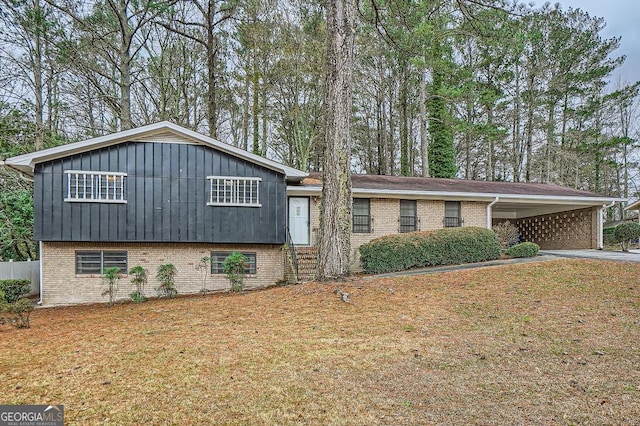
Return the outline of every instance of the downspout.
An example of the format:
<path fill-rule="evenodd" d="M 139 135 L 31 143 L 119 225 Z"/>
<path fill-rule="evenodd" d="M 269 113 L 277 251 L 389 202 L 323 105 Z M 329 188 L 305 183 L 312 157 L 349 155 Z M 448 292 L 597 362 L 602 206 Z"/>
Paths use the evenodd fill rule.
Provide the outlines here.
<path fill-rule="evenodd" d="M 489 204 L 487 205 L 486 212 L 486 217 L 487 229 L 492 229 L 492 206 L 496 204 L 499 200 L 499 196 L 496 196 L 494 200 Z"/>
<path fill-rule="evenodd" d="M 42 286 L 42 278 L 43 274 L 42 263 L 42 241 L 38 241 L 39 249 L 39 299 L 37 303 L 40 307 L 43 303 Z"/>
<path fill-rule="evenodd" d="M 604 248 L 603 237 L 603 216 L 604 210 L 609 208 L 613 206 L 616 202 L 614 201 L 607 205 L 603 204 L 600 210 L 598 217 L 598 249 L 601 250 Z"/>

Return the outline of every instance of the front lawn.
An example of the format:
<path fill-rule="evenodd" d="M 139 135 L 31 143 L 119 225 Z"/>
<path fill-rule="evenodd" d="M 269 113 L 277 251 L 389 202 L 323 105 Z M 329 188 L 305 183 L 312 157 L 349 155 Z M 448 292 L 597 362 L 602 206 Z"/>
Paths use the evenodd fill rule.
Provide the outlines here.
<path fill-rule="evenodd" d="M 32 314 L 32 328 L 19 331 L 2 325 L 0 333 L 0 404 L 64 404 L 66 424 L 466 424 L 635 424 L 640 418 L 640 265 L 586 260 L 559 260 L 402 278 L 354 279 L 342 284 L 309 284 L 236 294 L 222 294 L 107 307 L 102 305 L 37 310 Z M 345 303 L 333 292 L 336 287 L 349 294 L 350 303 Z"/>

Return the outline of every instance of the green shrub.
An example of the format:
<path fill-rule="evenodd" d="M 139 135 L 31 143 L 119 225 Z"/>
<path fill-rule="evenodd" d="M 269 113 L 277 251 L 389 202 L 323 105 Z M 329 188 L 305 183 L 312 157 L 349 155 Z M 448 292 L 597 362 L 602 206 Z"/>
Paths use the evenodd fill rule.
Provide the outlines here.
<path fill-rule="evenodd" d="M 513 246 L 506 250 L 506 254 L 512 257 L 517 258 L 533 257 L 537 255 L 540 247 L 536 244 L 531 242 L 524 242 Z"/>
<path fill-rule="evenodd" d="M 130 269 L 129 275 L 132 275 L 131 283 L 135 286 L 136 290 L 129 295 L 131 299 L 135 304 L 141 303 L 147 300 L 146 296 L 144 294 L 144 287 L 147 282 L 147 270 L 142 267 L 143 266 L 138 265 Z"/>
<path fill-rule="evenodd" d="M 227 257 L 223 263 L 223 271 L 231 283 L 231 291 L 241 291 L 243 287 L 245 271 L 248 266 L 248 259 L 242 254 L 238 252 L 233 252 Z"/>
<path fill-rule="evenodd" d="M 632 242 L 637 241 L 640 237 L 640 224 L 633 222 L 626 222 L 616 226 L 614 229 L 614 234 L 616 238 L 620 243 L 623 251 L 628 251 Z"/>
<path fill-rule="evenodd" d="M 608 246 L 612 246 L 621 242 L 616 238 L 615 233 L 615 227 L 609 227 L 603 229 L 603 241 L 604 245 Z"/>
<path fill-rule="evenodd" d="M 109 267 L 104 269 L 103 276 L 104 281 L 107 283 L 107 288 L 103 291 L 102 296 L 109 295 L 109 305 L 113 305 L 118 288 L 117 283 L 121 276 L 120 269 L 117 267 Z"/>
<path fill-rule="evenodd" d="M 395 234 L 377 238 L 359 247 L 360 259 L 364 270 L 368 273 L 379 273 L 406 270 L 411 268 L 477 262 L 496 259 L 500 257 L 500 246 L 493 231 L 489 229 L 476 227 L 465 227 L 463 228 L 449 228 L 432 231 Z"/>
<path fill-rule="evenodd" d="M 15 303 L 19 299 L 24 296 L 29 294 L 31 290 L 30 285 L 30 281 L 25 279 L 8 279 L 4 280 L 0 280 L 0 292 L 4 293 L 4 299 L 8 303 Z"/>
<path fill-rule="evenodd" d="M 158 292 L 159 297 L 166 297 L 171 298 L 175 297 L 178 293 L 175 287 L 175 277 L 177 273 L 176 267 L 172 264 L 163 264 L 158 267 L 156 277 L 160 284 L 156 289 Z"/>
<path fill-rule="evenodd" d="M 5 313 L 6 319 L 12 325 L 17 328 L 30 328 L 30 315 L 34 308 L 33 304 L 30 300 L 23 298 L 11 303 L 4 303 L 0 308 Z"/>
<path fill-rule="evenodd" d="M 495 233 L 499 243 L 502 249 L 506 249 L 518 243 L 520 240 L 521 235 L 517 227 L 509 221 L 505 221 L 493 226 L 493 229 Z"/>

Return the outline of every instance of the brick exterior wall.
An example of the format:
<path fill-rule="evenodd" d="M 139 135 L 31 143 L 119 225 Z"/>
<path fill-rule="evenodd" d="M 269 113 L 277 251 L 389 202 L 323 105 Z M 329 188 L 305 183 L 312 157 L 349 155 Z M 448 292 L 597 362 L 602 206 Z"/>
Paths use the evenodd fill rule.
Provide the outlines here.
<path fill-rule="evenodd" d="M 519 228 L 523 240 L 533 242 L 539 245 L 541 249 L 557 250 L 562 249 L 598 249 L 598 237 L 597 233 L 599 208 L 594 207 L 529 217 L 509 221 Z M 494 222 L 497 223 L 502 222 L 502 219 Z"/>
<path fill-rule="evenodd" d="M 108 302 L 108 296 L 101 296 L 106 286 L 100 275 L 76 275 L 75 270 L 75 250 L 126 250 L 128 254 L 128 269 L 141 264 L 148 272 L 148 282 L 145 287 L 145 295 L 156 296 L 155 288 L 159 285 L 155 277 L 157 267 L 162 264 L 171 263 L 177 267 L 176 286 L 179 294 L 196 294 L 202 289 L 203 273 L 194 268 L 202 257 L 209 256 L 211 251 L 232 252 L 256 252 L 257 274 L 245 277 L 245 288 L 251 289 L 269 286 L 283 278 L 283 260 L 282 245 L 226 245 L 192 244 L 140 243 L 109 243 L 103 244 L 68 242 L 42 242 L 42 298 L 44 306 L 76 304 L 81 303 Z M 230 289 L 230 284 L 223 274 L 208 274 L 206 289 L 214 291 L 225 291 Z M 127 300 L 134 288 L 128 275 L 123 275 L 118 284 L 117 300 Z"/>
<path fill-rule="evenodd" d="M 400 200 L 391 198 L 370 198 L 370 205 L 372 220 L 372 233 L 352 233 L 351 242 L 353 270 L 360 270 L 358 249 L 360 245 L 382 236 L 399 232 Z M 445 202 L 438 200 L 417 200 L 418 231 L 440 229 L 444 227 Z M 461 201 L 461 213 L 463 221 L 463 226 L 471 226 L 486 227 L 486 207 L 489 203 L 481 202 L 473 202 Z M 316 245 L 317 231 L 320 225 L 319 213 L 320 203 L 320 197 L 311 197 L 311 245 Z M 357 199 L 366 197 L 353 197 Z"/>

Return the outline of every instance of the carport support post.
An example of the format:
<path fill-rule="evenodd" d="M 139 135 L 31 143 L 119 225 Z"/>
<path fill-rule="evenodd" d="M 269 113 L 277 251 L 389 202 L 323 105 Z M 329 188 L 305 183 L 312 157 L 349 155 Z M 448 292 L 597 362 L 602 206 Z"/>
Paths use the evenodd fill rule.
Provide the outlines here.
<path fill-rule="evenodd" d="M 607 205 L 602 205 L 598 217 L 598 249 L 601 250 L 604 248 L 603 237 L 603 216 L 605 212 L 605 210 L 615 205 L 615 201 L 614 201 Z"/>
<path fill-rule="evenodd" d="M 494 200 L 490 203 L 487 205 L 486 212 L 486 217 L 487 229 L 492 229 L 492 207 L 499 201 L 499 197 L 497 195 Z"/>

